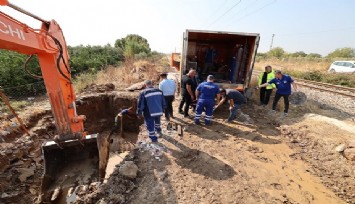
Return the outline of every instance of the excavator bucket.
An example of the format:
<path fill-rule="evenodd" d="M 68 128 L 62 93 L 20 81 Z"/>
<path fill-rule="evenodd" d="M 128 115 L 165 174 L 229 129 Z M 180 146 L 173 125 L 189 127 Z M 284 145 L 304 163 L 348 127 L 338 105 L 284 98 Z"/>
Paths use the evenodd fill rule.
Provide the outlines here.
<path fill-rule="evenodd" d="M 57 197 L 55 196 L 56 192 L 66 193 L 65 191 L 72 187 L 76 187 L 82 185 L 87 185 L 93 182 L 102 181 L 104 177 L 109 154 L 109 143 L 107 137 L 102 137 L 98 134 L 91 134 L 93 135 L 88 135 L 82 140 L 69 140 L 61 143 L 57 143 L 54 141 L 45 142 L 42 146 L 42 150 L 44 157 L 44 170 L 41 187 L 41 192 L 43 201 L 56 201 Z"/>

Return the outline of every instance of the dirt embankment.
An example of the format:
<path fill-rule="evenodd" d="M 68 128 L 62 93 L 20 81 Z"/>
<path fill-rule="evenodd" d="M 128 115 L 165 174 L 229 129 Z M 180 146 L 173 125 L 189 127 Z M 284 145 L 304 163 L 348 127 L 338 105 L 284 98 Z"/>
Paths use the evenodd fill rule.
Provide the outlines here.
<path fill-rule="evenodd" d="M 53 117 L 48 109 L 44 109 L 41 111 L 37 111 L 33 114 L 29 113 L 30 117 L 27 120 L 28 127 L 31 134 L 30 136 L 24 135 L 19 131 L 15 131 L 7 135 L 4 142 L 0 143 L 0 169 L 1 173 L 0 178 L 0 203 L 32 203 L 37 201 L 37 197 L 41 194 L 41 179 L 44 168 L 44 164 L 41 146 L 45 141 L 52 139 L 56 133 Z M 85 129 L 92 134 L 97 133 L 110 132 L 114 127 L 114 116 L 123 108 L 127 108 L 136 104 L 137 92 L 117 92 L 113 91 L 107 92 L 97 91 L 94 89 L 90 93 L 78 98 L 77 105 L 78 114 L 82 114 L 86 115 L 87 119 L 85 123 Z M 123 130 L 129 131 L 134 129 L 137 135 L 138 130 L 137 127 L 143 122 L 139 120 L 131 120 L 126 117 L 126 123 Z M 87 179 L 95 182 L 95 178 Z M 131 139 L 136 141 L 137 137 Z M 117 124 L 120 125 L 120 120 Z"/>

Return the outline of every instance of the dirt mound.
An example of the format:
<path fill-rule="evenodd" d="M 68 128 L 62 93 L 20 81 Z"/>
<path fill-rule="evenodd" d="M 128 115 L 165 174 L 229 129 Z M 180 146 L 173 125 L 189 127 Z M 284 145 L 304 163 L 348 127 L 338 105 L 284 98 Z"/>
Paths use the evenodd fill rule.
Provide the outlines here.
<path fill-rule="evenodd" d="M 82 93 L 101 93 L 115 90 L 115 85 L 111 83 L 106 83 L 108 84 L 91 84 L 85 87 L 82 91 Z"/>
<path fill-rule="evenodd" d="M 145 84 L 144 80 L 143 82 L 136 83 L 132 85 L 125 89 L 125 90 L 130 91 L 140 90 L 144 89 Z"/>
<path fill-rule="evenodd" d="M 25 135 L 19 136 L 13 133 L 13 136 L 17 136 L 17 139 L 13 138 L 10 143 L 0 143 L 0 170 L 1 174 L 0 179 L 0 190 L 2 194 L 0 200 L 5 203 L 12 203 L 17 202 L 22 203 L 34 201 L 40 190 L 41 178 L 43 170 L 43 160 L 41 156 L 41 147 L 42 141 L 49 138 L 54 132 L 53 118 L 49 116 L 42 116 L 42 118 L 37 118 L 36 124 L 40 125 L 31 129 L 31 136 L 27 136 Z M 36 119 L 32 118 L 33 122 Z"/>
<path fill-rule="evenodd" d="M 110 82 L 114 84 L 117 89 L 122 90 L 126 88 L 130 85 L 140 82 L 146 79 L 149 79 L 156 82 L 159 78 L 159 73 L 161 69 L 161 66 L 152 62 L 142 60 L 134 62 L 126 62 L 122 66 L 118 67 L 110 67 L 98 73 L 96 83 L 99 84 L 104 84 Z"/>

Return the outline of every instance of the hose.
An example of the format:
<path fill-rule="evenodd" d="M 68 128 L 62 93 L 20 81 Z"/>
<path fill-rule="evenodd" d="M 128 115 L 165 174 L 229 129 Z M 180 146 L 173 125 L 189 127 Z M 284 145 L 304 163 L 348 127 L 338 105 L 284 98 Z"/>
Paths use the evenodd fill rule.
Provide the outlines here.
<path fill-rule="evenodd" d="M 32 59 L 34 55 L 30 55 L 26 60 L 24 66 L 24 70 L 25 68 L 26 73 L 35 78 L 42 79 L 43 79 L 43 76 L 39 76 L 31 73 L 28 69 L 27 65 L 31 59 Z"/>
<path fill-rule="evenodd" d="M 64 74 L 60 67 L 60 60 L 62 59 L 64 66 L 65 64 L 66 69 L 69 74 L 71 73 L 66 63 L 65 62 L 63 55 L 63 48 L 61 44 L 58 39 L 57 39 L 53 36 L 51 34 L 47 33 L 54 41 L 59 48 L 59 57 L 58 55 L 56 66 L 57 64 L 57 68 L 60 74 L 65 78 L 71 83 L 72 83 L 70 78 Z"/>

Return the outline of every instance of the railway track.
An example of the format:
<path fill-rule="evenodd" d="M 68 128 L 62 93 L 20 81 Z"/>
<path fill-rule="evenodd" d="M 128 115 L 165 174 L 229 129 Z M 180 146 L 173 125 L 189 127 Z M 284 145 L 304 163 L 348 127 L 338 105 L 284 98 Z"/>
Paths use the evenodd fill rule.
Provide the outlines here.
<path fill-rule="evenodd" d="M 346 87 L 327 83 L 318 82 L 307 80 L 296 78 L 294 78 L 298 86 L 301 86 L 306 87 L 311 89 L 315 89 L 321 91 L 329 92 L 340 95 L 352 98 L 355 98 L 355 88 Z M 255 71 L 254 69 L 253 74 L 255 76 L 259 76 L 261 72 L 262 71 Z"/>

